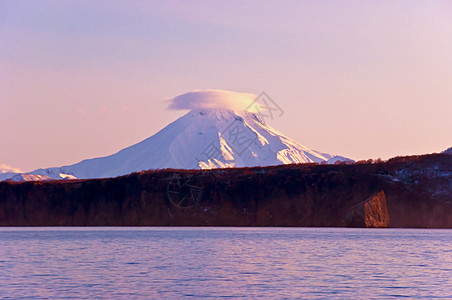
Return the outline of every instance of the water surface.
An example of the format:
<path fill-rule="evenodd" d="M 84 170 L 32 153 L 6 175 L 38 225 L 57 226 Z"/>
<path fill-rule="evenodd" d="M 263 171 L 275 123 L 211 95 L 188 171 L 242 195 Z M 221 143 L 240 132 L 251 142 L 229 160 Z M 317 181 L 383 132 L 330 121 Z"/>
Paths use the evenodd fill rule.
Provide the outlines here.
<path fill-rule="evenodd" d="M 228 297 L 245 298 L 383 299 L 404 297 L 417 298 L 452 298 L 452 230 L 392 229 L 300 228 L 128 228 L 58 228 L 0 228 L 0 298 L 29 299 L 125 299 L 224 298 Z"/>

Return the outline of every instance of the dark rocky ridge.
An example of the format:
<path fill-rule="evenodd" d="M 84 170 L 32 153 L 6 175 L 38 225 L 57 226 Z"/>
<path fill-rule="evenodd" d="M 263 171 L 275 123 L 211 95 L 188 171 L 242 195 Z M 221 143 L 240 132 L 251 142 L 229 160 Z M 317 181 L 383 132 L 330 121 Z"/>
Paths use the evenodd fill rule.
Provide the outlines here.
<path fill-rule="evenodd" d="M 116 178 L 88 180 L 26 182 L 20 183 L 0 182 L 0 226 L 109 226 L 134 225 L 168 226 L 172 225 L 205 226 L 337 226 L 360 227 L 413 227 L 452 228 L 452 156 L 443 154 L 430 155 L 395 158 L 385 162 L 363 162 L 354 164 L 330 165 L 308 164 L 267 167 L 208 170 L 162 170 L 142 172 Z"/>

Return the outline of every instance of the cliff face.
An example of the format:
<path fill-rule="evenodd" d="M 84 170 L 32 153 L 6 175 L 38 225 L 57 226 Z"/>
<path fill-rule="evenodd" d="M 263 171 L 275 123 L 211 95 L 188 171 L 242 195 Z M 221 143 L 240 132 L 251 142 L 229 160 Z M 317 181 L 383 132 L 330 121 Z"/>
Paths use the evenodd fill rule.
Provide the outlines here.
<path fill-rule="evenodd" d="M 190 171 L 172 170 L 148 171 L 110 179 L 14 183 L 0 183 L 0 226 L 45 226 L 49 225 L 66 226 L 154 225 L 227 226 L 341 226 L 364 227 L 441 227 L 452 228 L 452 157 L 448 155 L 430 155 L 426 156 L 393 159 L 385 163 L 361 163 L 350 165 L 318 165 L 312 164 L 277 166 L 273 167 Z"/>
<path fill-rule="evenodd" d="M 389 215 L 387 207 L 385 193 L 382 191 L 377 194 L 369 198 L 364 204 L 364 219 L 366 227 L 387 227 L 389 224 Z"/>
<path fill-rule="evenodd" d="M 386 201 L 386 197 L 384 191 L 380 191 L 379 193 L 375 194 L 362 202 L 357 204 L 353 206 L 349 209 L 346 217 L 348 226 L 357 227 L 364 227 L 377 228 L 388 227 L 389 223 L 389 215 Z"/>

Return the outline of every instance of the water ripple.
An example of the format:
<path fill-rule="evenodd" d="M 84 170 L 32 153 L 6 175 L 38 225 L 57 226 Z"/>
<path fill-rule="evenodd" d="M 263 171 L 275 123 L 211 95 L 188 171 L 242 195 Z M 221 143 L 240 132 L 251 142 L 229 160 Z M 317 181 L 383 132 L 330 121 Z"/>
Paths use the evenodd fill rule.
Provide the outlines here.
<path fill-rule="evenodd" d="M 327 299 L 445 298 L 452 298 L 452 230 L 429 230 L 387 229 L 383 230 L 315 228 L 4 228 L 0 229 L 0 299 L 97 299 L 252 298 L 292 299 L 296 298 Z"/>

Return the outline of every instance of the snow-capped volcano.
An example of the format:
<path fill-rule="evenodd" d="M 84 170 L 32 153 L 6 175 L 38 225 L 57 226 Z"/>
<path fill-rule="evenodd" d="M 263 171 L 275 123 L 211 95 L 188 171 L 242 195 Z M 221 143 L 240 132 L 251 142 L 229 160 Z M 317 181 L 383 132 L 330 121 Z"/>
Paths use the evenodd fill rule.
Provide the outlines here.
<path fill-rule="evenodd" d="M 42 176 L 55 179 L 94 178 L 114 177 L 142 170 L 170 168 L 185 169 L 202 169 L 235 167 L 264 166 L 295 163 L 318 162 L 328 162 L 333 163 L 339 160 L 349 160 L 343 157 L 335 156 L 310 149 L 289 138 L 267 124 L 259 113 L 237 109 L 237 104 L 233 108 L 225 106 L 222 99 L 221 105 L 211 105 L 212 101 L 220 103 L 219 98 L 209 97 L 210 104 L 200 106 L 198 101 L 196 106 L 187 113 L 152 136 L 136 144 L 109 156 L 85 160 L 73 165 L 61 167 L 36 170 L 27 174 Z M 15 180 L 26 180 L 22 174 Z"/>

